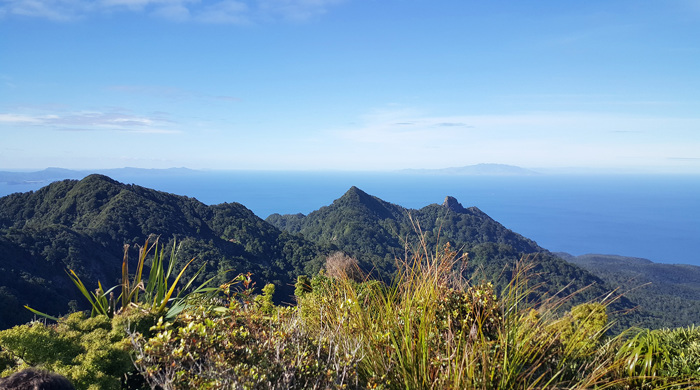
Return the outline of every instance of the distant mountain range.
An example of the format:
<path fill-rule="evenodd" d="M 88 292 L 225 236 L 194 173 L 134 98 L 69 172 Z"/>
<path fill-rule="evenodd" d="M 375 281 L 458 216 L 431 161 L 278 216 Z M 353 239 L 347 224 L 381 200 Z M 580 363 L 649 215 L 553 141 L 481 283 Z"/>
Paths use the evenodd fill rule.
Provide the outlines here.
<path fill-rule="evenodd" d="M 195 173 L 199 171 L 183 168 L 153 169 L 131 168 L 127 167 L 123 168 L 96 170 L 74 170 L 59 168 L 49 168 L 39 171 L 28 172 L 6 171 L 0 171 L 0 182 L 11 184 L 44 183 L 49 183 L 55 181 L 69 179 L 81 179 L 91 174 L 103 174 L 108 176 L 117 175 L 127 175 L 134 176 L 159 174 L 157 175 L 170 174 L 174 174 L 181 175 Z"/>
<path fill-rule="evenodd" d="M 68 179 L 79 180 L 91 174 L 102 174 L 108 176 L 129 176 L 176 175 L 180 176 L 201 173 L 205 171 L 182 168 L 156 169 L 131 168 L 129 167 L 110 169 L 86 170 L 75 170 L 51 167 L 38 171 L 0 171 L 0 183 L 17 184 L 28 184 L 33 183 L 46 184 L 56 181 Z M 469 166 L 438 169 L 408 169 L 399 171 L 400 173 L 430 175 L 512 176 L 526 176 L 539 175 L 538 172 L 510 165 L 498 164 L 479 164 Z"/>
<path fill-rule="evenodd" d="M 124 244 L 140 244 L 151 234 L 159 235 L 163 244 L 181 243 L 180 261 L 196 258 L 193 269 L 204 267 L 202 278 L 217 277 L 219 283 L 241 272 L 252 272 L 259 285 L 270 282 L 277 284 L 277 302 L 293 302 L 292 287 L 298 275 L 318 273 L 329 254 L 340 251 L 356 258 L 363 269 L 380 279 L 389 280 L 398 260 L 415 251 L 421 234 L 432 250 L 446 244 L 468 255 L 469 261 L 463 269 L 464 276 L 475 282 L 479 280 L 495 281 L 498 287 L 506 284 L 515 264 L 524 256 L 534 261 L 533 283 L 546 295 L 565 295 L 584 289 L 572 299 L 571 304 L 602 297 L 620 284 L 582 263 L 579 267 L 569 255 L 567 261 L 505 227 L 475 207 L 464 207 L 454 198 L 448 196 L 442 204 L 433 204 L 416 210 L 389 203 L 353 187 L 331 204 L 306 215 L 270 215 L 264 222 L 241 204 L 230 203 L 208 206 L 195 199 L 117 182 L 104 175 L 90 175 L 80 180 L 62 180 L 28 193 L 18 193 L 0 198 L 0 329 L 27 321 L 32 315 L 21 306 L 25 304 L 51 314 L 60 314 L 85 305 L 66 275 L 65 268 L 74 269 L 89 286 L 95 286 L 98 279 L 106 286 L 115 285 L 119 276 Z M 639 313 L 619 318 L 624 326 L 645 321 L 647 317 L 665 325 L 667 318 Z M 622 297 L 612 306 L 615 311 L 629 310 L 639 304 Z M 671 289 L 686 282 L 683 278 L 668 282 L 664 288 Z M 652 314 L 663 310 L 649 306 Z M 233 270 L 227 275 L 220 275 L 223 270 Z"/>

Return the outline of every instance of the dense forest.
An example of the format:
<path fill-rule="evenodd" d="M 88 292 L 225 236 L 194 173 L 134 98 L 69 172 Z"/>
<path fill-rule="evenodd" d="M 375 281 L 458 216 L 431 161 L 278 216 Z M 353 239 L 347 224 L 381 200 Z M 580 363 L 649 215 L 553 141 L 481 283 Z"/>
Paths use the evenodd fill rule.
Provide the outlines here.
<path fill-rule="evenodd" d="M 222 283 L 232 274 L 251 272 L 259 283 L 273 283 L 278 286 L 278 301 L 289 300 L 296 277 L 301 274 L 312 274 L 320 270 L 324 252 L 316 245 L 298 236 L 281 231 L 260 219 L 242 205 L 235 203 L 208 206 L 192 198 L 169 194 L 137 186 L 118 183 L 105 176 L 91 175 L 79 181 L 67 180 L 53 183 L 35 192 L 14 194 L 0 199 L 0 320 L 0 329 L 30 320 L 33 315 L 21 306 L 27 304 L 38 310 L 56 315 L 85 307 L 82 299 L 68 277 L 66 269 L 73 270 L 92 287 L 99 281 L 108 286 L 115 285 L 120 274 L 125 244 L 131 246 L 132 266 L 138 253 L 135 248 L 151 235 L 159 236 L 162 243 L 167 246 L 177 242 L 180 247 L 178 255 L 183 263 L 193 258 L 192 271 L 204 267 L 199 280 L 215 277 Z"/>
<path fill-rule="evenodd" d="M 691 265 L 654 263 L 646 259 L 635 258 L 611 255 L 599 255 L 593 254 L 577 256 L 573 256 L 566 254 L 559 254 L 562 258 L 587 270 L 604 280 L 610 285 L 619 287 L 622 292 L 631 300 L 644 309 L 644 316 L 639 317 L 640 325 L 646 327 L 658 328 L 665 327 L 671 328 L 687 326 L 700 323 L 700 267 Z"/>

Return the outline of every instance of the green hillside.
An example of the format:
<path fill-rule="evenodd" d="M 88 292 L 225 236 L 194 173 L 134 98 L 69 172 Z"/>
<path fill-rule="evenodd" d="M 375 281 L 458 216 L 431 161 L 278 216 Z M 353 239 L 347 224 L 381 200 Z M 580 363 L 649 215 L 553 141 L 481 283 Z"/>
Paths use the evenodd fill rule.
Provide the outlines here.
<path fill-rule="evenodd" d="M 91 287 L 99 280 L 108 287 L 114 285 L 119 277 L 124 245 L 142 244 L 149 235 L 158 235 L 166 246 L 176 240 L 182 245 L 178 255 L 183 262 L 195 257 L 192 270 L 205 266 L 201 278 L 216 276 L 222 271 L 233 270 L 227 275 L 219 275 L 219 282 L 242 272 L 251 272 L 260 283 L 274 282 L 278 287 L 277 300 L 290 302 L 293 284 L 299 274 L 316 272 L 320 267 L 323 256 L 317 246 L 301 238 L 279 230 L 256 216 L 242 205 L 235 203 L 208 206 L 192 198 L 178 196 L 133 185 L 126 185 L 101 175 L 91 175 L 79 181 L 69 180 L 53 183 L 35 192 L 15 194 L 0 199 L 0 303 L 1 307 L 0 329 L 31 319 L 30 313 L 21 306 L 27 304 L 39 310 L 54 314 L 65 313 L 84 302 L 68 278 L 65 269 L 74 269 Z M 131 258 L 137 258 L 134 249 Z"/>
<path fill-rule="evenodd" d="M 405 258 L 414 248 L 420 233 L 432 249 L 449 243 L 451 247 L 467 253 L 469 260 L 466 265 L 465 276 L 474 280 L 495 281 L 501 286 L 507 283 L 514 265 L 525 256 L 531 256 L 535 262 L 533 283 L 542 284 L 541 292 L 564 295 L 587 288 L 574 298 L 573 302 L 598 298 L 606 295 L 612 288 L 596 276 L 555 256 L 532 241 L 506 228 L 475 207 L 464 208 L 455 198 L 447 197 L 442 205 L 435 204 L 416 210 L 394 205 L 366 193 L 354 186 L 332 204 L 306 215 L 271 215 L 265 220 L 279 228 L 294 234 L 302 234 L 305 238 L 325 246 L 333 246 L 356 258 L 363 269 L 375 272 L 380 278 L 389 279 L 393 271 L 396 258 Z M 631 308 L 632 304 L 623 298 L 615 306 L 620 309 Z"/>
<path fill-rule="evenodd" d="M 165 388 L 177 382 L 176 388 L 272 388 L 359 388 L 452 388 L 539 388 L 544 379 L 554 388 L 595 388 L 600 384 L 612 389 L 697 388 L 698 376 L 697 327 L 664 330 L 628 330 L 630 324 L 655 328 L 696 323 L 700 299 L 700 267 L 657 265 L 646 260 L 607 256 L 570 256 L 554 254 L 497 222 L 475 207 L 466 208 L 453 198 L 415 210 L 391 204 L 353 187 L 333 203 L 307 215 L 271 215 L 266 222 L 238 203 L 208 206 L 195 199 L 124 184 L 99 174 L 82 179 L 56 182 L 38 191 L 0 198 L 0 371 L 6 376 L 30 364 L 66 375 L 81 389 Z M 155 233 L 166 249 L 177 242 L 179 264 L 194 258 L 189 274 L 202 267 L 201 281 L 214 276 L 216 291 L 191 293 L 186 301 L 153 294 L 167 290 L 162 279 L 149 277 L 142 295 L 122 294 L 121 306 L 104 301 L 103 311 L 81 312 L 84 301 L 64 270 L 71 268 L 94 290 L 99 279 L 106 289 L 119 283 L 124 246 L 130 244 L 129 260 L 136 262 L 136 246 Z M 60 317 L 55 323 L 26 322 L 32 317 L 23 304 Z M 616 301 L 599 302 L 618 286 L 631 292 Z M 390 284 L 361 277 L 352 266 L 356 263 L 369 274 Z M 133 284 L 118 291 L 138 291 L 136 275 Z M 564 304 L 551 305 L 549 297 L 562 297 Z M 295 307 L 278 304 L 296 301 Z"/>
<path fill-rule="evenodd" d="M 603 279 L 610 285 L 619 286 L 622 291 L 626 291 L 626 295 L 643 309 L 646 315 L 642 318 L 642 325 L 649 327 L 683 327 L 700 323 L 700 267 L 689 265 L 665 264 L 655 263 L 646 259 L 609 255 L 590 254 L 579 256 L 560 254 L 564 259 L 578 265 Z"/>

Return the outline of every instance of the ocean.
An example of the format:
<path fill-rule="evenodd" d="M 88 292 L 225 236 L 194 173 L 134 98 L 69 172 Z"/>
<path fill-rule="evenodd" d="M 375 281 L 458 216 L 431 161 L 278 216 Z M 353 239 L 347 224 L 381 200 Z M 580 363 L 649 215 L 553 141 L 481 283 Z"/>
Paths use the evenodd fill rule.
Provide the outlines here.
<path fill-rule="evenodd" d="M 511 230 L 536 241 L 539 245 L 552 251 L 578 255 L 590 253 L 609 254 L 647 258 L 655 262 L 700 265 L 700 176 L 637 176 L 631 175 L 611 176 L 562 176 L 550 175 L 528 176 L 440 176 L 392 173 L 213 172 L 197 172 L 193 173 L 129 174 L 111 176 L 116 180 L 195 198 L 207 204 L 230 202 L 242 203 L 262 219 L 273 213 L 288 214 L 301 213 L 305 214 L 330 204 L 353 186 L 389 202 L 409 208 L 420 208 L 432 203 L 442 203 L 446 196 L 454 196 L 465 207 L 475 206 Z M 35 190 L 48 183 L 14 184 L 0 183 L 0 196 L 15 192 Z"/>

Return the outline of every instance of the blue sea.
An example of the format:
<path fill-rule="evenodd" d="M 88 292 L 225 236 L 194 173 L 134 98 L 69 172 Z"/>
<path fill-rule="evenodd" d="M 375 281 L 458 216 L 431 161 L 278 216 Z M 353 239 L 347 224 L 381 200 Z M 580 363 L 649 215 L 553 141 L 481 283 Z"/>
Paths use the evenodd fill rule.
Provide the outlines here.
<path fill-rule="evenodd" d="M 193 197 L 207 204 L 230 202 L 242 203 L 263 219 L 272 214 L 308 213 L 331 203 L 353 186 L 389 202 L 409 208 L 420 208 L 432 203 L 442 203 L 446 195 L 456 197 L 464 207 L 476 206 L 506 227 L 536 241 L 541 246 L 550 250 L 578 255 L 590 253 L 611 254 L 646 258 L 656 262 L 700 265 L 700 176 L 585 176 L 581 175 L 569 176 L 441 176 L 389 173 L 210 172 L 181 173 L 166 174 L 113 175 L 113 179 L 126 183 L 132 183 L 180 195 Z M 35 190 L 48 183 L 19 184 L 12 185 L 0 183 L 0 196 L 15 192 Z"/>

